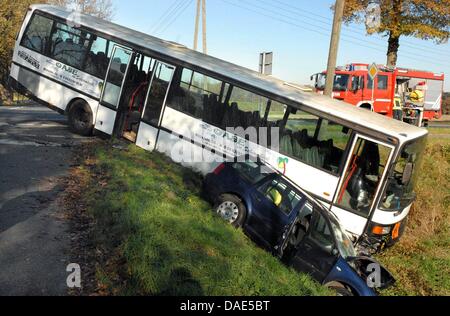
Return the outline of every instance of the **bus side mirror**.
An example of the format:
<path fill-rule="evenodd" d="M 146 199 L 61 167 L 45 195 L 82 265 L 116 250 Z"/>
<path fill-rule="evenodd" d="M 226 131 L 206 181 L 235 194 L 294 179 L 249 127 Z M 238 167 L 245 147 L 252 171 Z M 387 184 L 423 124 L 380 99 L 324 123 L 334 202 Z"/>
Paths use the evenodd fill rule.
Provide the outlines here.
<path fill-rule="evenodd" d="M 412 176 L 413 168 L 414 167 L 413 163 L 407 163 L 404 168 L 402 179 L 402 183 L 403 185 L 407 185 L 410 181 Z"/>

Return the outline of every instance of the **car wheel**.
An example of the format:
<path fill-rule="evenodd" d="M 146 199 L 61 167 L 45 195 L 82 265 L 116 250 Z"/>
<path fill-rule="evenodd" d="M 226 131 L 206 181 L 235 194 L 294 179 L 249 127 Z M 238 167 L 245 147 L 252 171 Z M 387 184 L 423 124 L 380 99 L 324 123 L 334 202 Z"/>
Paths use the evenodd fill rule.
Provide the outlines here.
<path fill-rule="evenodd" d="M 83 100 L 79 100 L 74 102 L 70 108 L 68 115 L 69 122 L 69 126 L 72 132 L 84 136 L 88 136 L 92 135 L 93 127 L 93 117 L 92 112 L 89 106 Z"/>
<path fill-rule="evenodd" d="M 354 296 L 353 292 L 347 287 L 340 283 L 334 282 L 326 286 L 328 288 L 332 290 L 336 293 L 336 296 Z"/>
<path fill-rule="evenodd" d="M 240 198 L 234 195 L 230 194 L 222 194 L 219 198 L 217 203 L 215 209 L 219 216 L 237 228 L 242 227 L 246 216 L 247 211 L 245 206 Z"/>

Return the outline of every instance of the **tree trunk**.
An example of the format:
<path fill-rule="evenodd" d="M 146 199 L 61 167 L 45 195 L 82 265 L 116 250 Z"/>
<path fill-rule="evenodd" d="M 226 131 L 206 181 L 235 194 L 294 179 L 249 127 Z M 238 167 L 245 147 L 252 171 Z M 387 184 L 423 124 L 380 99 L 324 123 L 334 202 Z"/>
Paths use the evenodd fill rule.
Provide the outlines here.
<path fill-rule="evenodd" d="M 388 42 L 387 61 L 386 65 L 390 68 L 395 68 L 397 63 L 397 55 L 400 44 L 399 43 L 399 38 L 398 36 L 394 36 L 390 33 Z"/>

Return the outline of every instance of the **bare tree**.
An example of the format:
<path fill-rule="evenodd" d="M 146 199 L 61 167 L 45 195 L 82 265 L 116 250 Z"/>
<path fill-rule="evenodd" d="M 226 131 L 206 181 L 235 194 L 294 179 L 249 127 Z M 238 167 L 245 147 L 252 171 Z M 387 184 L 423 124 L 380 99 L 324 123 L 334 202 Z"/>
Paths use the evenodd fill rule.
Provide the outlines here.
<path fill-rule="evenodd" d="M 78 10 L 78 11 L 98 17 L 103 19 L 110 20 L 114 17 L 114 10 L 115 10 L 113 5 L 112 0 L 47 0 L 48 3 L 58 5 L 70 9 Z"/>

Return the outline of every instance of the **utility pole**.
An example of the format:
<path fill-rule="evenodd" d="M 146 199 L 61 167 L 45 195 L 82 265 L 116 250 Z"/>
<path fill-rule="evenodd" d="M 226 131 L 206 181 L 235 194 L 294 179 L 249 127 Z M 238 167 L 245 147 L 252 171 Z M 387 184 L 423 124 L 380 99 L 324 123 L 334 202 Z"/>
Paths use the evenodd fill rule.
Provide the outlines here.
<path fill-rule="evenodd" d="M 202 27 L 203 49 L 203 53 L 206 54 L 207 54 L 207 47 L 206 28 L 206 0 L 202 0 Z"/>
<path fill-rule="evenodd" d="M 199 30 L 200 14 L 200 10 L 202 13 L 202 39 L 203 53 L 207 55 L 207 40 L 206 33 L 207 35 L 206 28 L 206 0 L 197 0 L 197 6 L 195 24 L 194 38 L 194 42 L 193 49 L 196 50 L 198 49 L 198 36 Z"/>
<path fill-rule="evenodd" d="M 339 42 L 344 8 L 345 4 L 345 0 L 336 0 L 334 17 L 329 52 L 327 68 L 327 72 L 325 89 L 324 94 L 331 97 L 333 92 L 334 79 L 335 75 L 336 64 Z"/>
<path fill-rule="evenodd" d="M 195 24 L 194 38 L 194 42 L 193 49 L 196 51 L 198 48 L 198 35 L 199 27 L 200 9 L 200 1 L 202 0 L 197 0 L 197 6 Z"/>

